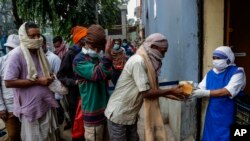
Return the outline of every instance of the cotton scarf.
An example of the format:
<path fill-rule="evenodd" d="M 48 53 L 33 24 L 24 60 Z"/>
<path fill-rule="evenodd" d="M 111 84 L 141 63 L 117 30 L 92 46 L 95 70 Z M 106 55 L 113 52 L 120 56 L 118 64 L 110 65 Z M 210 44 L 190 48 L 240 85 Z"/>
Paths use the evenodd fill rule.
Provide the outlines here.
<path fill-rule="evenodd" d="M 62 59 L 65 53 L 67 52 L 68 48 L 67 48 L 65 43 L 64 42 L 60 45 L 61 46 L 55 49 L 55 54 L 56 54 Z"/>
<path fill-rule="evenodd" d="M 114 50 L 111 51 L 111 54 L 114 68 L 118 70 L 122 70 L 124 67 L 127 59 L 125 54 L 125 50 L 123 50 L 122 47 L 120 52 L 117 52 Z"/>
<path fill-rule="evenodd" d="M 152 44 L 158 47 L 166 48 L 168 47 L 168 43 L 166 37 L 159 33 L 154 33 L 147 37 L 143 44 L 144 45 L 141 45 L 137 52 L 143 59 L 145 63 L 147 69 L 147 73 L 149 81 L 150 87 L 152 89 L 158 89 L 158 77 L 162 63 L 161 61 L 164 56 L 163 55 L 163 54 L 156 49 L 151 48 Z M 160 110 L 160 105 L 158 99 L 146 99 L 145 97 L 144 101 L 145 129 L 145 140 L 148 141 L 165 141 L 167 140 L 166 131 L 164 125 L 164 124 Z"/>
<path fill-rule="evenodd" d="M 38 74 L 34 63 L 30 53 L 29 50 L 30 49 L 35 49 L 37 50 L 37 54 L 40 64 L 40 66 L 42 70 L 43 76 L 45 76 L 49 77 L 50 75 L 50 70 L 48 61 L 43 51 L 41 45 L 42 47 L 43 40 L 41 36 L 39 39 L 29 39 L 29 38 L 26 32 L 25 25 L 27 23 L 25 23 L 21 25 L 18 32 L 19 34 L 21 51 L 22 51 L 27 64 L 27 67 L 28 73 L 26 78 L 32 81 L 34 81 L 38 78 Z"/>
<path fill-rule="evenodd" d="M 158 99 L 144 99 L 144 108 L 145 122 L 144 120 L 145 126 L 145 141 L 165 141 L 167 140 L 166 133 L 164 126 L 164 124 L 160 110 L 160 107 Z M 143 57 L 143 59 L 147 68 L 147 73 L 149 80 L 149 82 L 151 89 L 158 89 L 158 82 L 157 82 L 155 70 L 150 59 L 149 58 L 143 46 L 141 46 L 136 53 Z"/>
<path fill-rule="evenodd" d="M 163 54 L 156 49 L 151 48 L 152 45 L 154 45 L 161 48 L 166 48 L 168 47 L 168 43 L 166 37 L 159 33 L 154 33 L 147 37 L 143 44 L 144 48 L 148 55 L 148 56 L 150 59 L 152 63 L 153 67 L 155 70 L 158 76 L 160 73 L 160 69 L 162 65 Z"/>

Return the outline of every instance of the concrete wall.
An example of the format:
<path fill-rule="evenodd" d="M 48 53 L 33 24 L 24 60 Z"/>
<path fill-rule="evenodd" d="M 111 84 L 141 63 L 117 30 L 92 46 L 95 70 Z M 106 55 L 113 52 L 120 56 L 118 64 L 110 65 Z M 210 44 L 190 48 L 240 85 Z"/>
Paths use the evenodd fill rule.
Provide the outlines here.
<path fill-rule="evenodd" d="M 122 32 L 122 34 L 116 35 L 110 35 L 108 34 L 108 30 L 106 28 L 105 30 L 106 36 L 108 36 L 112 37 L 114 39 L 126 39 L 127 37 L 127 16 L 126 18 L 127 14 L 127 5 L 123 4 L 124 5 L 119 6 L 121 14 L 121 25 L 118 25 L 114 27 L 117 28 L 121 28 Z"/>
<path fill-rule="evenodd" d="M 169 42 L 169 49 L 163 61 L 162 71 L 160 77 L 160 81 L 185 80 L 190 80 L 198 82 L 198 59 L 199 61 L 198 54 L 199 49 L 198 46 L 198 13 L 197 0 L 144 0 L 143 3 L 143 22 L 145 29 L 146 36 L 152 33 L 159 32 L 163 34 L 168 38 Z M 168 115 L 169 123 L 172 130 L 177 141 L 189 139 L 192 140 L 195 138 L 196 128 L 196 121 L 195 102 L 179 102 L 167 100 L 168 101 L 161 102 L 162 110 L 164 115 Z"/>
<path fill-rule="evenodd" d="M 204 30 L 203 37 L 204 37 L 203 41 L 204 45 L 203 54 L 203 75 L 204 77 L 208 70 L 212 68 L 212 53 L 216 47 L 223 45 L 224 31 L 224 0 L 204 0 L 204 13 L 203 18 L 204 16 L 204 21 L 203 32 Z M 208 99 L 203 99 L 202 106 L 202 132 L 203 130 L 204 120 L 207 106 L 208 102 Z"/>
<path fill-rule="evenodd" d="M 125 37 L 120 39 L 128 38 L 127 37 L 127 20 L 126 16 L 127 12 L 127 5 L 123 5 L 121 6 L 120 7 L 121 11 L 122 25 L 122 36 Z"/>
<path fill-rule="evenodd" d="M 204 53 L 203 60 L 203 74 L 205 75 L 208 70 L 211 69 L 212 65 L 212 53 L 216 47 L 223 45 L 224 31 L 224 0 L 205 0 L 204 3 L 204 30 L 203 38 L 204 36 L 204 50 L 203 55 Z"/>
<path fill-rule="evenodd" d="M 168 38 L 169 42 L 169 49 L 163 61 L 162 73 L 161 74 L 161 79 L 176 80 L 191 80 L 198 81 L 198 15 L 198 10 L 196 0 L 188 0 L 190 1 L 182 0 L 157 0 L 157 16 L 158 17 L 154 18 L 153 6 L 154 0 L 148 0 L 148 15 L 148 20 L 145 18 L 147 11 L 144 9 L 143 23 L 146 31 L 146 36 L 152 33 L 159 32 L 163 34 Z M 146 8 L 145 4 L 144 8 Z"/>

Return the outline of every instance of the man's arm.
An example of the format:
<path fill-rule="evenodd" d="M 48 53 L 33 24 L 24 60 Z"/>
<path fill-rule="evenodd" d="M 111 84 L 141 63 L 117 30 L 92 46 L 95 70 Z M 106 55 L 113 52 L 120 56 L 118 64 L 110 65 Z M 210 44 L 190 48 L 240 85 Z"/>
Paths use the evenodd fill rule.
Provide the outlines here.
<path fill-rule="evenodd" d="M 178 87 L 167 89 L 158 89 L 154 90 L 152 89 L 145 91 L 144 91 L 140 93 L 142 94 L 144 98 L 152 99 L 160 97 L 164 97 L 174 99 L 174 98 L 183 100 L 188 96 L 184 96 L 186 95 L 184 94 L 182 88 L 181 90 L 181 86 L 176 86 Z"/>
<path fill-rule="evenodd" d="M 88 60 L 85 54 L 82 54 L 80 58 L 78 58 L 79 56 L 75 58 L 73 68 L 74 72 L 79 76 L 85 78 L 86 80 L 90 80 L 96 82 L 104 80 L 110 76 L 112 71 L 112 60 L 108 58 L 105 56 L 101 59 L 99 64 L 95 64 L 89 61 Z"/>
<path fill-rule="evenodd" d="M 87 54 L 82 54 L 75 57 L 73 63 L 73 69 L 75 73 L 81 77 L 85 78 L 86 80 L 90 80 L 96 82 L 104 80 L 108 78 L 110 78 L 112 71 L 112 63 L 111 50 L 113 46 L 113 40 L 109 37 L 105 46 L 105 53 L 103 58 L 101 59 L 100 60 L 99 64 L 97 64 L 90 62 L 90 59 L 85 55 Z"/>
<path fill-rule="evenodd" d="M 33 81 L 26 79 L 9 80 L 5 80 L 5 84 L 7 88 L 24 88 L 36 85 L 40 85 L 47 86 L 51 83 L 53 82 L 53 78 L 47 77 L 41 77 L 37 79 L 38 80 Z"/>

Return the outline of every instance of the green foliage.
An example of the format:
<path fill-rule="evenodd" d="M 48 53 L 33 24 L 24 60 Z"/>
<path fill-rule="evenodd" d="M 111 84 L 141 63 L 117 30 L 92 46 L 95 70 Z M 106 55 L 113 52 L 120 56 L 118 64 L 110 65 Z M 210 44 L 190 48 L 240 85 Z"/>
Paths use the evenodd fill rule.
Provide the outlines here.
<path fill-rule="evenodd" d="M 120 0 L 11 0 L 16 2 L 18 15 L 21 20 L 26 21 L 34 21 L 39 24 L 43 28 L 52 27 L 54 35 L 60 35 L 69 38 L 70 29 L 76 25 L 87 26 L 98 23 L 104 27 L 104 28 L 108 28 L 115 24 L 117 17 L 120 14 L 118 6 L 120 5 Z M 16 25 L 19 26 L 21 25 Z"/>

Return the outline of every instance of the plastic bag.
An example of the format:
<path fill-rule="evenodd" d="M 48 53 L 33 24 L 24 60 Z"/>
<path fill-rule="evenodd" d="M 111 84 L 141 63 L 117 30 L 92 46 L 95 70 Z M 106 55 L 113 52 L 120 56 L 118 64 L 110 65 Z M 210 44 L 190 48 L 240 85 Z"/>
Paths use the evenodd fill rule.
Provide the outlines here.
<path fill-rule="evenodd" d="M 68 94 L 68 88 L 63 85 L 57 78 L 55 75 L 55 78 L 53 82 L 49 85 L 49 89 L 53 92 L 59 94 L 65 95 Z"/>

